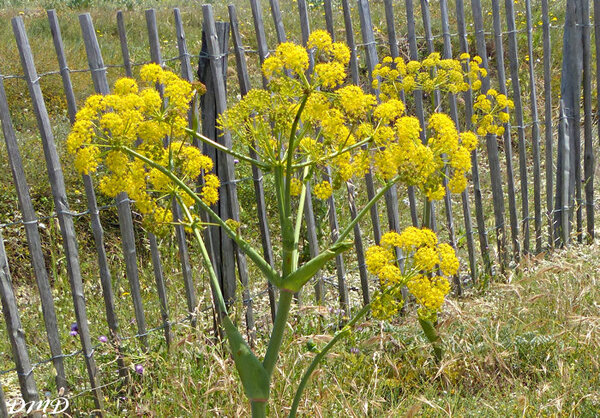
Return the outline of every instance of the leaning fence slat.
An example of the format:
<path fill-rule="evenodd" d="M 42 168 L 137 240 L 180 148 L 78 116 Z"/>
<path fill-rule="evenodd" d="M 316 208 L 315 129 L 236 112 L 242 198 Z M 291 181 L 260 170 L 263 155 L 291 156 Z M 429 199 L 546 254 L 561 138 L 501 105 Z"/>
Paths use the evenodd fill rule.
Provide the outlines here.
<path fill-rule="evenodd" d="M 503 136 L 504 151 L 506 164 L 507 178 L 507 184 L 511 235 L 514 257 L 518 260 L 521 251 L 519 239 L 519 228 L 516 201 L 515 181 L 513 165 L 512 136 L 510 121 L 503 125 L 505 129 Z M 501 17 L 499 0 L 492 0 L 492 7 L 493 23 L 495 43 L 494 46 L 497 52 L 496 57 L 497 73 L 500 94 L 507 95 L 503 40 Z M 520 90 L 513 95 L 516 100 L 520 102 Z M 507 260 L 508 253 L 501 254 L 502 260 Z M 526 201 L 523 205 L 529 205 Z M 508 230 L 504 227 L 504 231 Z"/>
<path fill-rule="evenodd" d="M 471 212 L 470 210 L 468 188 L 465 188 L 461 195 L 463 205 L 462 205 L 465 224 L 466 236 L 469 262 L 472 280 L 476 281 L 476 275 L 474 253 L 474 248 L 471 224 Z M 452 46 L 449 25 L 448 9 L 447 0 L 440 0 L 440 8 L 444 45 L 444 53 L 443 55 L 445 59 L 452 59 Z M 460 129 L 456 96 L 455 94 L 449 94 L 450 114 L 457 128 Z M 451 205 L 451 199 L 447 198 L 445 201 L 448 220 L 448 225 L 453 227 L 449 228 L 451 243 L 456 250 L 456 240 L 451 212 L 448 206 Z M 457 275 L 455 279 L 458 291 L 462 291 L 461 287 L 461 283 Z M 446 195 L 449 196 L 449 192 L 447 188 L 447 179 L 445 179 Z"/>
<path fill-rule="evenodd" d="M 593 240 L 594 236 L 594 191 L 593 187 L 594 163 L 594 155 L 592 131 L 592 81 L 591 58 L 591 35 L 589 1 L 584 1 L 584 9 L 582 12 L 583 20 L 583 61 L 584 65 L 583 78 L 584 114 L 584 180 L 585 193 L 586 229 L 587 241 Z M 583 231 L 579 238 L 580 242 L 583 241 Z"/>
<path fill-rule="evenodd" d="M 62 357 L 62 350 L 59 335 L 54 300 L 51 289 L 42 248 L 36 213 L 32 203 L 20 153 L 18 148 L 17 141 L 11 118 L 2 76 L 0 74 L 0 119 L 12 175 L 16 190 L 25 229 L 31 263 L 39 292 L 41 304 L 50 351 L 53 358 L 53 364 L 57 374 L 56 378 L 57 388 L 63 387 L 68 389 Z"/>
<path fill-rule="evenodd" d="M 519 75 L 519 66 L 518 49 L 513 0 L 505 0 L 505 7 L 507 24 L 509 64 L 511 76 L 511 82 L 513 93 L 514 111 L 517 124 L 520 180 L 522 221 L 522 229 L 523 239 L 522 250 L 524 254 L 530 253 L 529 193 L 528 189 L 527 156 L 527 152 L 525 136 L 524 116 Z M 505 132 L 505 142 L 511 143 L 510 133 Z M 505 89 L 501 88 L 505 85 L 500 79 L 500 92 L 506 94 Z M 508 158 L 508 147 L 505 143 Z M 507 177 L 511 177 L 510 170 Z M 531 63 L 534 57 L 530 57 Z M 510 193 L 510 183 L 509 181 L 509 195 Z M 497 61 L 501 61 L 500 56 Z M 508 131 L 509 125 L 505 129 Z M 514 243 L 515 237 L 512 238 Z"/>
<path fill-rule="evenodd" d="M 7 418 L 9 417 L 7 408 L 6 404 L 6 400 L 3 388 L 2 387 L 2 383 L 0 380 L 0 418 Z"/>
<path fill-rule="evenodd" d="M 395 58 L 399 56 L 399 48 L 396 34 L 395 23 L 392 0 L 384 0 L 385 13 L 386 21 L 386 25 L 391 58 Z"/>
<path fill-rule="evenodd" d="M 363 304 L 366 305 L 370 302 L 369 277 L 366 266 L 362 234 L 359 223 L 356 223 L 354 227 L 354 239 L 361 286 L 363 300 Z M 351 182 L 347 182 L 348 200 L 351 218 L 353 221 L 358 215 L 355 201 L 356 197 L 355 187 Z"/>
<path fill-rule="evenodd" d="M 270 232 L 265 207 L 266 209 L 262 171 L 254 165 L 252 165 L 252 172 L 253 182 L 257 207 L 257 212 L 263 255 L 268 264 L 274 267 L 273 249 L 272 249 Z M 236 60 L 238 78 L 240 87 L 241 96 L 244 97 L 251 88 L 247 69 L 245 53 L 240 34 L 236 10 L 234 5 L 229 5 L 228 9 L 230 18 L 231 30 Z M 276 296 L 274 286 L 269 281 L 268 288 L 269 300 L 270 304 L 271 318 L 274 322 L 276 314 Z M 252 144 L 249 148 L 249 153 L 250 157 L 256 159 L 257 155 Z"/>
<path fill-rule="evenodd" d="M 59 220 L 63 246 L 66 259 L 68 272 L 77 322 L 89 380 L 94 397 L 94 401 L 97 408 L 102 410 L 104 401 L 102 393 L 97 381 L 97 372 L 89 330 L 79 259 L 76 236 L 72 217 L 68 203 L 62 170 L 42 92 L 39 84 L 39 80 L 22 18 L 17 16 L 11 20 L 25 77 L 28 87 L 42 140 L 55 208 Z"/>
<path fill-rule="evenodd" d="M 349 64 L 351 77 L 353 84 L 359 85 L 359 74 L 357 54 L 356 43 L 355 44 L 353 24 L 352 22 L 350 6 L 347 0 L 342 0 L 343 13 L 344 19 L 344 25 L 346 38 L 346 42 L 349 48 L 351 53 L 350 60 Z"/>
<path fill-rule="evenodd" d="M 208 48 L 208 52 L 211 57 L 210 62 L 211 72 L 214 82 L 216 105 L 217 114 L 223 114 L 227 109 L 227 99 L 224 79 L 222 71 L 222 64 L 225 60 L 217 59 L 222 52 L 227 50 L 226 46 L 220 46 L 215 24 L 213 12 L 211 5 L 203 5 L 204 30 L 206 31 L 206 39 Z M 253 303 L 249 296 L 247 262 L 245 256 L 239 247 L 235 246 L 235 256 L 237 263 L 240 280 L 244 289 L 243 296 L 246 302 L 246 324 L 251 341 L 253 338 L 254 330 Z M 224 176 L 226 193 L 229 203 L 229 212 L 227 216 L 239 222 L 239 208 L 233 163 L 233 158 L 228 154 L 223 156 L 226 162 Z M 223 131 L 221 136 L 224 145 L 228 148 L 232 148 L 232 140 L 229 132 Z"/>
<path fill-rule="evenodd" d="M 335 42 L 336 38 L 334 26 L 333 15 L 332 4 L 332 0 L 324 0 L 324 11 L 327 31 L 328 31 L 332 38 L 333 42 Z"/>
<path fill-rule="evenodd" d="M 550 248 L 554 248 L 554 229 L 553 224 L 554 220 L 553 205 L 553 136 L 552 113 L 552 98 L 551 75 L 551 54 L 549 14 L 548 5 L 548 0 L 542 0 L 543 44 L 544 89 L 544 101 L 545 109 L 544 113 L 545 135 L 545 174 L 546 178 L 545 182 L 546 202 L 546 216 L 548 224 L 548 244 Z M 599 38 L 596 34 L 596 43 Z M 600 55 L 597 53 L 597 60 Z M 597 25 L 599 21 L 595 19 Z"/>
<path fill-rule="evenodd" d="M 90 176 L 85 174 L 82 176 L 87 200 L 87 205 L 90 216 L 97 256 L 99 274 L 103 296 L 108 327 L 111 332 L 111 338 L 119 351 L 118 321 L 115 308 L 111 274 L 107 258 L 104 240 L 104 231 L 100 219 L 93 182 Z M 73 124 L 76 118 L 77 106 L 70 76 L 68 69 L 60 28 L 56 14 L 54 10 L 48 10 L 48 17 L 53 37 L 56 53 L 60 67 L 68 70 L 65 71 L 60 70 L 67 99 L 70 123 Z M 119 355 L 118 360 L 119 370 L 123 378 L 127 375 L 122 356 Z"/>
<path fill-rule="evenodd" d="M 127 276 L 134 308 L 138 334 L 144 347 L 148 347 L 146 328 L 146 322 L 141 295 L 134 233 L 130 202 L 126 193 L 120 193 L 116 198 L 118 216 Z M 106 70 L 90 15 L 86 13 L 79 16 L 79 20 L 83 37 L 87 58 L 95 90 L 97 93 L 105 95 L 110 93 L 106 74 Z"/>
<path fill-rule="evenodd" d="M 11 344 L 13 356 L 13 360 L 15 363 L 22 396 L 25 402 L 38 401 L 39 397 L 37 386 L 34 379 L 32 366 L 30 361 L 25 338 L 25 333 L 22 326 L 15 295 L 13 290 L 9 267 L 2 234 L 0 230 L 0 297 L 8 335 Z"/>
<path fill-rule="evenodd" d="M 132 77 L 133 75 L 132 68 L 128 46 L 127 39 L 127 35 L 124 22 L 123 12 L 119 10 L 117 13 L 117 28 L 119 36 L 121 50 L 124 64 L 125 71 L 126 77 Z"/>
<path fill-rule="evenodd" d="M 259 59 L 260 67 L 263 63 L 269 54 L 263 20 L 262 10 L 261 5 L 259 0 L 250 0 L 251 9 L 253 18 L 254 26 L 257 42 L 257 47 Z M 267 88 L 266 87 L 268 82 L 264 74 L 262 78 L 263 87 Z"/>
<path fill-rule="evenodd" d="M 471 172 L 472 176 L 473 192 L 478 236 L 480 245 L 480 249 L 485 271 L 489 277 L 492 273 L 492 268 L 487 231 L 485 225 L 485 220 L 483 210 L 483 201 L 480 182 L 478 156 L 478 151 L 476 148 L 471 154 L 472 168 Z M 459 36 L 460 48 L 461 53 L 469 53 L 469 48 L 466 29 L 465 18 L 464 4 L 463 0 L 456 0 L 457 31 Z M 471 118 L 473 114 L 472 97 L 472 91 L 470 89 L 463 93 L 465 105 L 465 130 L 471 130 Z M 467 203 L 463 200 L 463 206 Z"/>
<path fill-rule="evenodd" d="M 185 237 L 185 233 L 184 226 L 180 224 L 182 217 L 181 209 L 176 200 L 172 199 L 172 210 L 173 220 L 176 224 L 175 231 L 184 284 L 188 312 L 191 319 L 191 324 L 194 328 L 198 322 L 195 313 L 197 303 L 195 290 L 191 273 L 191 267 L 189 263 L 187 243 Z M 170 343 L 168 303 L 164 276 L 160 256 L 154 256 L 160 253 L 156 237 L 152 233 L 148 233 L 152 258 L 153 269 L 157 286 L 161 307 L 161 311 L 167 344 Z M 155 9 L 148 9 L 145 13 L 147 30 L 151 57 L 151 61 L 161 66 L 163 65 L 158 31 L 156 21 Z M 169 139 L 165 137 L 165 144 Z M 159 88 L 162 93 L 162 84 Z"/>
<path fill-rule="evenodd" d="M 532 123 L 532 143 L 533 165 L 534 187 L 534 222 L 536 249 L 536 253 L 542 252 L 542 236 L 541 191 L 540 154 L 539 144 L 540 140 L 539 117 L 537 103 L 537 93 L 535 69 L 535 61 L 533 57 L 533 44 L 531 4 L 531 0 L 526 0 L 526 17 L 529 63 L 530 102 Z"/>
<path fill-rule="evenodd" d="M 270 5 L 272 16 L 275 26 L 277 38 L 278 43 L 286 42 L 287 39 L 282 17 L 279 0 L 270 0 Z"/>
<path fill-rule="evenodd" d="M 497 137 L 489 133 L 486 137 L 486 143 L 491 181 L 497 243 L 501 269 L 504 270 L 507 265 L 506 233 L 505 220 L 505 214 L 504 195 L 502 183 L 502 174 L 500 166 Z M 485 40 L 482 10 L 480 0 L 471 0 L 472 9 L 476 38 L 477 52 L 482 60 L 482 67 L 489 71 L 487 48 Z M 482 91 L 488 91 L 490 87 L 490 81 L 489 76 L 482 80 Z"/>

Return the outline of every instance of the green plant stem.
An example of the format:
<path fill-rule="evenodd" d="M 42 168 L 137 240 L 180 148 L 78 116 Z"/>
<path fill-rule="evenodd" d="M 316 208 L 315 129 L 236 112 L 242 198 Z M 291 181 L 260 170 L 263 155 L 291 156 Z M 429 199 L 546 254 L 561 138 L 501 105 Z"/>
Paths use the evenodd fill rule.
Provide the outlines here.
<path fill-rule="evenodd" d="M 400 176 L 396 176 L 382 187 L 368 203 L 359 211 L 357 215 L 346 227 L 340 234 L 336 242 L 331 246 L 333 247 L 342 243 L 347 236 L 352 232 L 354 227 L 365 215 L 370 209 L 385 193 L 388 190 L 400 179 Z"/>
<path fill-rule="evenodd" d="M 317 366 L 339 340 L 351 332 L 351 327 L 361 318 L 369 312 L 371 306 L 371 302 L 362 308 L 341 330 L 337 332 L 333 338 L 315 357 L 303 375 L 302 379 L 296 391 L 295 395 L 289 416 L 291 418 L 296 416 L 297 409 L 303 392 L 313 372 Z"/>
<path fill-rule="evenodd" d="M 263 365 L 269 377 L 271 377 L 278 358 L 279 353 L 291 306 L 291 303 L 293 299 L 293 293 L 288 291 L 281 291 L 277 311 L 277 315 L 273 327 L 267 350 L 263 361 Z"/>
<path fill-rule="evenodd" d="M 265 163 L 247 156 L 241 153 L 239 153 L 211 139 L 197 132 L 193 129 L 185 128 L 186 133 L 199 140 L 221 151 L 231 155 L 242 160 L 250 163 L 259 167 L 264 170 L 269 170 L 270 166 Z"/>
<path fill-rule="evenodd" d="M 130 155 L 141 160 L 149 166 L 158 170 L 169 178 L 187 194 L 191 197 L 198 206 L 208 213 L 210 216 L 244 252 L 257 266 L 263 273 L 268 280 L 275 286 L 280 287 L 281 283 L 281 278 L 277 272 L 271 266 L 256 250 L 235 231 L 229 227 L 226 222 L 222 219 L 188 186 L 174 174 L 165 167 L 157 163 L 143 155 L 127 147 L 120 148 Z"/>
<path fill-rule="evenodd" d="M 266 417 L 266 404 L 268 403 L 261 401 L 253 401 L 252 400 L 251 405 L 252 418 L 259 418 Z"/>
<path fill-rule="evenodd" d="M 338 156 L 357 148 L 361 147 L 366 144 L 372 141 L 372 137 L 368 137 L 368 138 L 353 144 L 341 150 L 335 152 L 327 156 L 327 158 L 316 160 L 311 160 L 296 164 L 293 164 L 292 167 L 294 169 L 302 168 L 310 166 L 316 163 L 321 163 L 327 160 L 330 160 Z"/>
<path fill-rule="evenodd" d="M 303 180 L 302 192 L 299 199 L 297 215 L 296 216 L 296 222 L 294 232 L 294 241 L 293 260 L 293 264 L 292 268 L 295 269 L 297 268 L 299 255 L 298 246 L 302 223 L 305 203 L 306 199 L 307 191 L 306 185 Z M 302 180 L 306 179 L 310 171 L 310 167 L 305 167 Z"/>
<path fill-rule="evenodd" d="M 283 204 L 286 216 L 291 216 L 291 201 L 290 199 L 291 195 L 290 191 L 292 174 L 292 166 L 295 149 L 298 138 L 296 134 L 301 115 L 306 105 L 309 95 L 310 94 L 305 94 L 301 102 L 292 125 L 289 140 L 286 158 L 286 165 L 284 189 L 283 197 L 284 199 Z"/>

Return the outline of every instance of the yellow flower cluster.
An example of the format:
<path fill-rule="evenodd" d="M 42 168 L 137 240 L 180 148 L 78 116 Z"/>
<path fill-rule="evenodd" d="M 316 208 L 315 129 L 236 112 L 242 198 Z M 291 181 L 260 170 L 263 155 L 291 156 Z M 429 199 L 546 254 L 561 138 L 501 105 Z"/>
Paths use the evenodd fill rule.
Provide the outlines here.
<path fill-rule="evenodd" d="M 423 318 L 434 318 L 440 310 L 446 296 L 449 292 L 450 286 L 447 278 L 456 274 L 460 266 L 454 250 L 449 244 L 439 243 L 436 235 L 432 230 L 409 227 L 400 233 L 388 232 L 382 236 L 380 244 L 366 249 L 365 260 L 368 271 L 379 278 L 383 289 L 375 303 L 377 307 L 374 311 L 374 316 L 378 312 L 386 317 L 393 315 L 402 305 L 400 301 L 390 297 L 390 290 L 396 291 L 400 287 L 406 285 L 408 289 L 415 297 L 420 306 L 419 315 Z M 400 249 L 408 256 L 402 272 L 398 266 L 396 255 L 396 249 Z"/>
<path fill-rule="evenodd" d="M 315 185 L 313 191 L 313 195 L 314 193 L 315 197 L 321 200 L 327 200 L 332 194 L 332 188 L 331 184 L 327 181 L 322 181 L 322 182 Z"/>
<path fill-rule="evenodd" d="M 282 76 L 285 70 L 289 70 L 296 75 L 302 75 L 308 69 L 309 61 L 308 54 L 305 48 L 296 44 L 288 42 L 279 44 L 273 55 L 272 55 L 265 60 L 262 67 L 263 73 L 267 78 Z"/>
<path fill-rule="evenodd" d="M 508 111 L 514 109 L 514 102 L 506 97 L 504 94 L 500 94 L 494 89 L 489 89 L 486 94 L 482 94 L 477 97 L 473 106 L 476 112 L 472 117 L 472 121 L 473 125 L 477 126 L 477 133 L 481 136 L 491 134 L 499 136 L 503 135 L 505 130 L 504 125 L 509 122 L 510 117 Z"/>
<path fill-rule="evenodd" d="M 327 31 L 321 30 L 315 30 L 309 37 L 307 47 L 315 49 L 315 57 L 318 62 L 315 66 L 314 73 L 316 79 L 316 83 L 322 87 L 332 89 L 342 84 L 345 80 L 347 75 L 346 68 L 350 58 L 350 52 L 347 46 L 342 43 L 333 43 L 330 35 Z"/>
<path fill-rule="evenodd" d="M 170 208 L 170 199 L 162 199 L 166 195 L 179 195 L 187 206 L 193 206 L 193 199 L 181 191 L 178 186 L 159 170 L 148 166 L 141 160 L 133 158 L 127 150 L 136 152 L 173 172 L 182 180 L 194 186 L 199 177 L 205 177 L 201 195 L 208 205 L 218 201 L 219 179 L 210 173 L 213 167 L 213 161 L 190 143 L 184 135 L 187 124 L 186 118 L 190 102 L 196 92 L 191 84 L 169 71 L 165 71 L 158 64 L 150 64 L 141 68 L 140 77 L 151 87 L 140 89 L 135 80 L 128 78 L 117 79 L 112 93 L 106 96 L 96 95 L 90 96 L 77 114 L 75 122 L 66 142 L 68 152 L 74 155 L 74 166 L 80 173 L 91 174 L 103 166 L 99 184 L 100 191 L 111 198 L 124 191 L 134 200 L 136 209 L 144 216 L 143 224 L 154 233 L 161 234 L 167 233 L 173 218 Z M 160 84 L 163 94 L 163 98 L 157 88 Z"/>
<path fill-rule="evenodd" d="M 468 54 L 462 54 L 459 60 L 451 59 L 441 59 L 440 53 L 432 53 L 422 61 L 410 61 L 406 62 L 400 57 L 393 59 L 389 56 L 384 58 L 381 63 L 377 64 L 372 74 L 373 82 L 373 88 L 381 90 L 381 99 L 385 101 L 392 98 L 398 99 L 402 91 L 409 93 L 415 90 L 422 90 L 427 93 L 437 90 L 454 94 L 472 89 L 478 91 L 481 87 L 481 78 L 487 77 L 487 71 L 478 65 L 482 63 L 479 57 L 470 58 Z"/>

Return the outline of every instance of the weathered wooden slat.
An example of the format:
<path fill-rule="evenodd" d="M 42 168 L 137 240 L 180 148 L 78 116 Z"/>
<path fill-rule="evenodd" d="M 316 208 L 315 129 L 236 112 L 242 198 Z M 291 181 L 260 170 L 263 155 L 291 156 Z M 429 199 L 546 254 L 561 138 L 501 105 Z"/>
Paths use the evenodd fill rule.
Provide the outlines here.
<path fill-rule="evenodd" d="M 281 15 L 280 5 L 278 0 L 270 0 L 270 6 L 273 20 L 274 20 L 278 43 L 282 43 L 287 41 L 285 29 L 283 24 L 282 13 Z"/>
<path fill-rule="evenodd" d="M 527 164 L 527 152 L 525 136 L 524 116 L 519 75 L 519 56 L 514 11 L 514 5 L 513 1 L 505 0 L 505 6 L 508 34 L 508 46 L 509 64 L 511 76 L 511 82 L 513 93 L 513 99 L 515 106 L 514 112 L 516 119 L 518 136 L 520 187 L 521 194 L 522 226 L 523 239 L 522 250 L 524 254 L 530 253 L 529 198 Z M 505 84 L 500 81 L 500 92 Z M 500 19 L 499 14 L 499 4 L 498 7 L 498 20 Z M 508 177 L 512 177 L 509 170 Z M 507 136 L 505 136 L 505 142 L 507 142 Z M 530 57 L 530 62 L 534 59 Z M 509 185 L 509 194 L 511 193 Z M 515 237 L 512 238 L 514 243 Z"/>
<path fill-rule="evenodd" d="M 354 240 L 360 279 L 363 302 L 364 306 L 370 302 L 369 277 L 365 262 L 364 247 L 362 235 L 362 232 L 358 223 L 356 223 L 354 227 Z M 351 218 L 353 221 L 357 216 L 358 214 L 355 201 L 356 198 L 355 187 L 351 182 L 347 182 L 348 200 Z"/>
<path fill-rule="evenodd" d="M 477 229 L 480 246 L 480 250 L 484 265 L 485 272 L 488 276 L 492 276 L 492 265 L 489 248 L 489 244 L 487 232 L 485 225 L 485 219 L 483 211 L 483 201 L 480 183 L 478 156 L 478 150 L 476 149 L 471 153 L 472 169 L 472 180 Z M 464 4 L 463 0 L 456 0 L 456 7 L 457 29 L 459 37 L 460 47 L 461 53 L 469 53 L 469 48 L 466 29 L 465 18 Z M 465 105 L 465 129 L 470 130 L 472 126 L 471 122 L 471 118 L 473 114 L 472 95 L 472 90 L 468 90 L 463 94 Z M 466 204 L 463 199 L 463 206 Z"/>
<path fill-rule="evenodd" d="M 171 205 L 173 217 L 173 221 L 176 223 L 175 230 L 179 256 L 182 270 L 188 313 L 191 319 L 190 323 L 194 328 L 197 324 L 196 311 L 197 303 L 195 290 L 191 273 L 191 267 L 187 256 L 188 252 L 184 226 L 178 223 L 182 220 L 181 208 L 174 198 Z M 170 343 L 170 330 L 167 295 L 164 275 L 157 240 L 153 233 L 148 233 L 152 257 L 153 269 L 159 297 L 161 305 L 161 313 L 165 330 L 166 343 Z M 146 24 L 150 49 L 151 61 L 161 66 L 163 66 L 159 37 L 156 20 L 155 9 L 149 9 L 145 11 Z M 165 146 L 169 143 L 170 138 L 164 137 Z M 161 84 L 159 91 L 163 92 L 163 87 Z"/>
<path fill-rule="evenodd" d="M 254 26 L 257 42 L 257 48 L 259 57 L 259 61 L 261 66 L 269 54 L 264 25 L 261 5 L 259 0 L 250 0 L 251 9 L 253 17 Z M 265 89 L 268 83 L 267 79 L 263 75 L 262 80 L 263 86 Z"/>
<path fill-rule="evenodd" d="M 62 352 L 53 297 L 49 281 L 48 274 L 42 248 L 36 213 L 29 192 L 29 187 L 26 181 L 22 160 L 17 143 L 17 140 L 11 118 L 2 76 L 0 74 L 0 119 L 10 166 L 25 229 L 30 259 L 39 293 L 48 342 L 53 360 L 53 365 L 57 374 L 56 378 L 57 388 L 68 388 L 62 356 Z"/>
<path fill-rule="evenodd" d="M 144 347 L 148 347 L 146 322 L 141 295 L 139 280 L 139 274 L 137 266 L 137 257 L 130 201 L 126 193 L 120 193 L 116 198 L 118 216 L 121 235 L 123 252 L 126 266 L 126 273 L 132 298 L 139 338 Z M 86 13 L 79 16 L 79 20 L 83 37 L 87 58 L 95 90 L 97 93 L 105 95 L 110 93 L 105 67 L 90 14 Z"/>
<path fill-rule="evenodd" d="M 25 335 L 21 322 L 15 295 L 13 290 L 8 261 L 5 249 L 3 237 L 0 230 L 0 298 L 8 335 L 12 349 L 13 359 L 15 363 L 22 396 L 25 402 L 38 401 L 39 397 L 37 386 L 34 379 L 32 366 L 29 357 Z"/>
<path fill-rule="evenodd" d="M 210 62 L 210 68 L 214 83 L 217 115 L 224 113 L 227 109 L 227 98 L 223 72 L 223 60 L 216 58 L 227 50 L 227 44 L 220 45 L 215 24 L 213 12 L 211 5 L 203 5 L 204 29 L 206 33 L 206 38 L 208 49 L 208 53 L 211 57 Z M 228 212 L 227 216 L 239 222 L 239 205 L 237 195 L 237 189 L 235 178 L 233 158 L 228 154 L 219 159 L 219 163 L 223 162 L 225 189 L 229 204 Z M 243 288 L 243 296 L 246 303 L 246 322 L 249 339 L 252 341 L 254 337 L 253 303 L 249 295 L 247 262 L 245 256 L 239 247 L 234 245 L 239 277 Z M 225 131 L 221 135 L 222 144 L 228 148 L 232 148 L 232 140 L 229 132 Z"/>
<path fill-rule="evenodd" d="M 530 101 L 532 125 L 532 131 L 531 135 L 533 160 L 534 194 L 534 222 L 536 249 L 536 253 L 542 252 L 542 236 L 541 181 L 540 156 L 539 142 L 540 140 L 539 117 L 537 103 L 537 94 L 534 53 L 533 47 L 531 3 L 531 0 L 526 0 L 526 20 L 529 62 Z"/>
<path fill-rule="evenodd" d="M 104 231 L 100 219 L 96 196 L 94 189 L 93 182 L 89 175 L 82 176 L 87 199 L 87 205 L 90 216 L 92 231 L 94 238 L 98 263 L 98 268 L 104 302 L 107 321 L 113 343 L 119 352 L 118 321 L 114 301 L 114 293 L 112 287 L 112 277 L 108 263 L 104 240 Z M 73 124 L 76 118 L 77 106 L 69 71 L 68 70 L 60 28 L 56 14 L 54 10 L 49 10 L 48 15 L 56 52 L 60 67 L 65 69 L 65 71 L 61 70 L 61 75 L 68 105 L 68 111 L 70 123 Z M 118 359 L 119 371 L 122 377 L 126 377 L 127 373 L 122 356 L 119 354 Z"/>
<path fill-rule="evenodd" d="M 586 241 L 591 242 L 594 237 L 594 190 L 593 186 L 594 166 L 594 156 L 592 126 L 593 121 L 592 98 L 591 35 L 589 0 L 584 0 L 582 14 L 583 18 L 583 94 L 584 98 L 583 102 L 584 108 L 584 176 L 583 180 L 585 187 L 585 200 L 582 202 L 586 212 Z M 583 242 L 583 230 L 578 237 L 579 241 Z"/>
<path fill-rule="evenodd" d="M 252 171 L 253 182 L 257 207 L 257 213 L 264 259 L 274 268 L 274 262 L 271 238 L 266 212 L 266 206 L 264 193 L 263 176 L 262 171 L 253 164 Z M 231 30 L 236 60 L 238 78 L 241 96 L 244 97 L 251 88 L 246 62 L 245 51 L 242 43 L 237 16 L 236 10 L 234 5 L 229 5 L 228 9 L 230 18 Z M 271 314 L 271 318 L 274 322 L 276 314 L 276 294 L 275 289 L 272 284 L 268 281 L 268 290 Z M 256 159 L 257 155 L 252 144 L 248 150 L 251 158 Z"/>
<path fill-rule="evenodd" d="M 7 408 L 5 395 L 2 387 L 2 383 L 0 380 L 0 418 L 7 418 L 9 417 Z"/>
<path fill-rule="evenodd" d="M 396 34 L 394 13 L 392 0 L 384 0 L 385 15 L 386 19 L 386 25 L 391 58 L 395 58 L 399 56 L 399 49 L 398 42 Z"/>
<path fill-rule="evenodd" d="M 335 42 L 336 38 L 334 26 L 333 14 L 332 5 L 332 0 L 324 0 L 324 11 L 327 31 L 331 36 L 333 41 Z"/>
<path fill-rule="evenodd" d="M 471 224 L 471 213 L 470 209 L 468 189 L 467 188 L 461 193 L 463 214 L 465 225 L 468 254 L 472 280 L 476 281 L 476 275 L 474 253 L 474 248 Z M 449 21 L 447 0 L 440 0 L 440 12 L 441 16 L 444 45 L 444 50 L 443 57 L 447 59 L 452 59 L 452 46 L 449 25 Z M 445 201 L 448 225 L 450 226 L 449 233 L 451 245 L 456 249 L 456 241 L 452 216 L 451 207 L 451 199 L 447 198 Z M 460 130 L 460 126 L 456 96 L 453 94 L 449 94 L 449 104 L 451 116 L 458 130 Z M 455 282 L 459 291 L 462 292 L 461 283 L 457 275 Z M 447 185 L 447 177 L 445 180 L 446 196 L 450 195 Z"/>
<path fill-rule="evenodd" d="M 494 211 L 498 253 L 500 260 L 501 269 L 504 269 L 507 265 L 506 233 L 505 218 L 505 210 L 504 197 L 497 139 L 496 135 L 488 134 L 486 137 L 486 145 L 490 170 Z M 472 11 L 476 36 L 477 54 L 482 58 L 482 66 L 489 71 L 487 48 L 485 40 L 483 18 L 481 4 L 480 0 L 471 0 Z M 487 92 L 490 87 L 490 81 L 489 76 L 483 79 L 482 84 L 482 91 Z"/>
<path fill-rule="evenodd" d="M 546 216 L 548 224 L 548 244 L 550 248 L 554 248 L 554 218 L 553 195 L 553 136 L 552 113 L 552 97 L 551 74 L 551 45 L 548 0 L 542 0 L 543 44 L 544 89 L 544 105 L 545 165 Z M 599 39 L 597 35 L 595 39 Z"/>
<path fill-rule="evenodd" d="M 127 34 L 124 22 L 123 12 L 119 10 L 117 13 L 117 28 L 119 36 L 121 50 L 124 64 L 125 71 L 126 77 L 133 77 L 132 67 L 130 57 L 128 46 L 127 38 Z"/>
<path fill-rule="evenodd" d="M 13 30 L 19 51 L 21 62 L 31 98 L 41 137 L 56 211 L 59 221 L 68 273 L 80 338 L 89 379 L 96 407 L 102 411 L 104 401 L 102 392 L 97 381 L 97 372 L 89 330 L 79 259 L 77 241 L 72 217 L 68 203 L 62 170 L 42 92 L 39 84 L 39 80 L 22 18 L 16 17 L 12 19 Z"/>
<path fill-rule="evenodd" d="M 354 35 L 353 23 L 352 23 L 350 6 L 347 0 L 342 0 L 343 13 L 344 19 L 344 25 L 346 38 L 346 42 L 349 48 L 351 53 L 350 60 L 349 64 L 351 77 L 353 84 L 358 85 L 360 84 L 356 45 Z"/>
<path fill-rule="evenodd" d="M 562 240 L 562 245 L 567 245 L 570 239 L 571 221 L 574 209 L 573 198 L 577 186 L 579 170 L 578 171 L 580 153 L 578 149 L 580 145 L 579 136 L 579 114 L 582 72 L 583 68 L 582 49 L 582 35 L 581 0 L 567 2 L 563 40 L 563 58 L 561 78 L 560 111 L 560 119 L 558 136 L 556 193 L 555 208 L 555 239 Z"/>

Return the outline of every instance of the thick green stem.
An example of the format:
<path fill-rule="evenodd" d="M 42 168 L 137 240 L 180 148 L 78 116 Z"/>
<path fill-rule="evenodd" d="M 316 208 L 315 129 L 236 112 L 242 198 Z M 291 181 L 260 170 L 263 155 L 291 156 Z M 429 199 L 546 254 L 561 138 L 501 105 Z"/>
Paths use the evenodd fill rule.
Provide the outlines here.
<path fill-rule="evenodd" d="M 263 365 L 270 379 L 277 361 L 282 341 L 285 330 L 293 296 L 293 292 L 281 291 L 277 309 L 277 313 L 266 354 L 263 361 Z"/>
<path fill-rule="evenodd" d="M 423 330 L 426 337 L 431 344 L 433 349 L 436 360 L 438 363 L 441 362 L 443 355 L 443 348 L 441 338 L 437 332 L 434 325 L 432 321 L 419 318 L 419 322 Z"/>
<path fill-rule="evenodd" d="M 357 321 L 369 312 L 371 305 L 370 303 L 362 308 L 342 329 L 337 332 L 333 338 L 315 357 L 305 372 L 297 389 L 290 412 L 289 417 L 291 418 L 296 416 L 297 409 L 303 392 L 314 370 L 326 355 L 340 339 L 351 332 L 351 329 Z"/>
<path fill-rule="evenodd" d="M 252 418 L 261 418 L 266 417 L 266 402 L 258 401 L 252 401 L 251 404 Z"/>
<path fill-rule="evenodd" d="M 297 128 L 300 122 L 300 118 L 308 99 L 309 94 L 305 94 L 301 102 L 292 125 L 288 145 L 287 153 L 286 157 L 285 186 L 283 197 L 284 197 L 284 208 L 286 216 L 291 216 L 291 208 L 290 199 L 291 195 L 290 190 L 292 174 L 292 166 L 297 138 L 296 134 Z"/>

